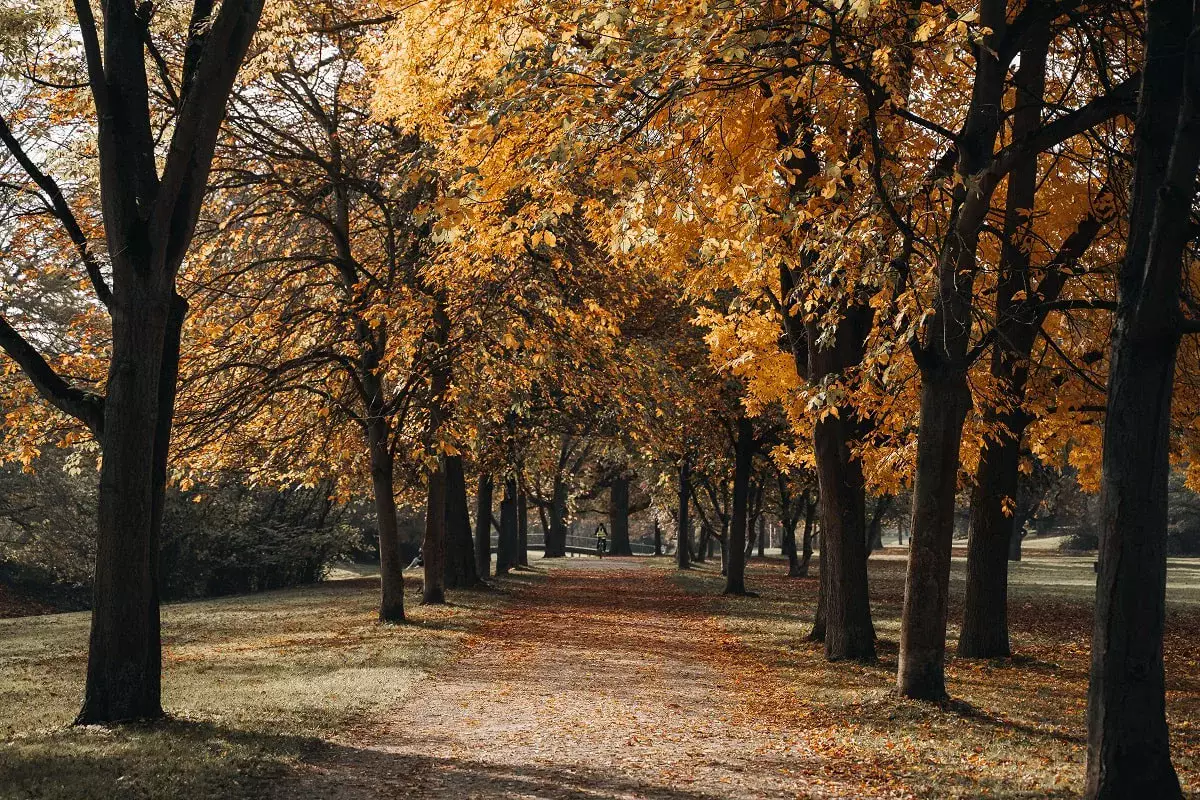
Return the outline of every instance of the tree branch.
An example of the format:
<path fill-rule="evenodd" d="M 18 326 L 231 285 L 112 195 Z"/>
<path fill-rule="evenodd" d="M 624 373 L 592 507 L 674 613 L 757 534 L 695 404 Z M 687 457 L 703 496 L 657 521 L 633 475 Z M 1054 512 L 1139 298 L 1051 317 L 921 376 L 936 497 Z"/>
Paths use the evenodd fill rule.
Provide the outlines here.
<path fill-rule="evenodd" d="M 103 427 L 103 413 L 104 399 L 100 395 L 74 387 L 65 381 L 30 343 L 24 339 L 7 321 L 4 317 L 0 315 L 0 346 L 20 367 L 42 397 L 61 411 L 81 421 L 99 440 Z"/>
<path fill-rule="evenodd" d="M 26 153 L 4 119 L 0 116 L 0 140 L 30 178 L 48 196 L 54 216 L 60 221 L 79 254 L 98 299 L 106 306 L 110 304 L 111 292 L 105 281 L 98 261 L 89 247 L 88 241 L 56 181 L 38 167 Z"/>

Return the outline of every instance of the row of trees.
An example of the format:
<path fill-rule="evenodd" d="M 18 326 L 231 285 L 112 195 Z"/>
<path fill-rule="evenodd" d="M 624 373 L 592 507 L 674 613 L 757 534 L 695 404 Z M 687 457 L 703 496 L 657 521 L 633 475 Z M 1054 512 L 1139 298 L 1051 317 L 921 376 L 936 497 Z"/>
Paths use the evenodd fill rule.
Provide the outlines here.
<path fill-rule="evenodd" d="M 518 0 L 401 4 L 340 0 L 264 10 L 252 0 L 196 1 L 185 10 L 109 1 L 98 25 L 87 0 L 76 0 L 74 20 L 36 3 L 0 18 L 5 276 L 0 315 L 7 454 L 30 462 L 39 446 L 97 441 L 102 452 L 92 642 L 83 723 L 159 716 L 158 564 L 164 491 L 235 470 L 253 482 L 329 487 L 339 502 L 370 492 L 379 524 L 383 620 L 404 619 L 397 507 L 425 507 L 425 602 L 486 575 L 493 494 L 500 490 L 501 570 L 519 560 L 521 517 L 532 503 L 558 556 L 572 506 L 607 495 L 618 547 L 630 507 L 652 502 L 683 536 L 693 524 L 722 543 L 728 593 L 744 593 L 748 522 L 774 497 L 794 575 L 805 572 L 815 523 L 822 529 L 820 637 L 831 660 L 876 658 L 866 568 L 877 498 L 912 491 L 911 537 L 896 687 L 908 698 L 942 700 L 955 497 L 971 492 L 968 582 L 959 656 L 1008 656 L 1006 568 L 1023 473 L 1067 465 L 1101 495 L 1101 553 L 1089 718 L 1089 796 L 1179 795 L 1168 751 L 1162 664 L 1168 476 L 1195 452 L 1195 268 L 1199 17 L 1184 0 L 1140 4 L 984 0 L 973 10 L 917 3 L 663 3 L 651 10 Z M 475 545 L 471 545 L 468 485 L 476 485 Z M 679 567 L 707 550 L 678 546 Z M 629 496 L 637 474 L 649 497 Z"/>

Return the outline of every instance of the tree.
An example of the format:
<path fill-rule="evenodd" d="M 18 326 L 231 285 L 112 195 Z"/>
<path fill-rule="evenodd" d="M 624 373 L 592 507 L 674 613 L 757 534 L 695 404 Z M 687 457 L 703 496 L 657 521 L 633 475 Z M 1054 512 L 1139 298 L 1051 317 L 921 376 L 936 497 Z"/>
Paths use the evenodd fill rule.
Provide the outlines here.
<path fill-rule="evenodd" d="M 78 723 L 110 723 L 161 716 L 161 660 L 158 597 L 158 552 L 182 328 L 188 307 L 176 290 L 177 275 L 187 253 L 203 200 L 214 149 L 230 91 L 259 22 L 263 0 L 196 1 L 191 7 L 177 79 L 158 56 L 150 9 L 126 0 L 107 1 L 99 31 L 89 0 L 74 2 L 94 112 L 104 235 L 103 247 L 87 238 L 58 182 L 40 167 L 7 121 L 0 123 L 0 139 L 69 234 L 96 296 L 111 316 L 112 334 L 104 394 L 80 388 L 54 369 L 33 343 L 0 317 L 0 344 L 49 404 L 84 423 L 100 443 L 103 454 L 99 495 L 97 560 L 86 692 Z M 158 120 L 148 70 L 157 77 L 173 122 L 164 151 L 153 134 Z"/>
<path fill-rule="evenodd" d="M 1180 797 L 1181 789 L 1171 761 L 1166 721 L 1162 644 L 1165 610 L 1167 507 L 1172 390 L 1181 335 L 1200 330 L 1195 320 L 1184 317 L 1180 303 L 1192 300 L 1180 291 L 1189 242 L 1195 239 L 1194 214 L 1200 158 L 1200 13 L 1185 0 L 1160 0 L 1147 6 L 1143 73 L 1139 92 L 1127 247 L 1118 278 L 1118 304 L 1113 327 L 1101 491 L 1100 554 L 1088 705 L 1087 798 L 1112 798 L 1141 796 Z"/>

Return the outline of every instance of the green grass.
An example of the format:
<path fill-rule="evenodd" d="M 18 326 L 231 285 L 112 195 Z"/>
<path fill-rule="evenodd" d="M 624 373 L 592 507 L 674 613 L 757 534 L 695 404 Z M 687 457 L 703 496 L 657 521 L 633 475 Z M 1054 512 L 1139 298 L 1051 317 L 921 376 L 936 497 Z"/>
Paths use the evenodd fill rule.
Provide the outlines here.
<path fill-rule="evenodd" d="M 248 596 L 164 606 L 164 706 L 170 718 L 160 723 L 114 729 L 69 727 L 81 701 L 89 615 L 68 614 L 0 620 L 0 798 L 233 798 L 262 796 L 265 784 L 324 747 L 352 736 L 356 726 L 371 724 L 406 699 L 416 679 L 451 656 L 458 642 L 504 600 L 500 592 L 451 593 L 451 607 L 418 607 L 418 580 L 409 579 L 409 625 L 386 626 L 376 623 L 378 581 L 366 578 Z"/>

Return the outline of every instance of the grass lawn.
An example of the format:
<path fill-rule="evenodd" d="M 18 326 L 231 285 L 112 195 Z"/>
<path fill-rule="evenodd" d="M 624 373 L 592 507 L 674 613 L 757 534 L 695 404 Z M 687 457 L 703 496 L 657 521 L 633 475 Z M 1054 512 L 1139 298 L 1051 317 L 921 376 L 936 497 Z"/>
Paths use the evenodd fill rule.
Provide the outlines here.
<path fill-rule="evenodd" d="M 262 796 L 266 781 L 279 776 L 302 757 L 313 756 L 325 740 L 341 740 L 403 701 L 416 679 L 451 656 L 458 642 L 505 599 L 499 592 L 451 593 L 451 607 L 419 607 L 419 574 L 408 579 L 410 625 L 384 626 L 377 624 L 378 580 L 367 578 L 335 581 L 289 590 L 164 606 L 164 706 L 171 718 L 165 723 L 117 730 L 68 727 L 81 702 L 89 616 L 85 612 L 0 620 L 0 798 L 233 798 Z"/>
<path fill-rule="evenodd" d="M 809 731 L 807 743 L 814 751 L 844 760 L 851 770 L 920 797 L 1077 797 L 1082 790 L 1086 747 L 1085 717 L 1094 581 L 1091 558 L 1046 556 L 1014 564 L 1010 580 L 1010 617 L 1014 659 L 987 661 L 948 660 L 947 675 L 952 702 L 943 708 L 900 699 L 894 693 L 905 563 L 899 553 L 872 556 L 870 574 L 873 615 L 880 642 L 878 664 L 826 663 L 821 645 L 805 641 L 815 608 L 817 579 L 787 579 L 781 560 L 754 560 L 747 574 L 747 587 L 762 594 L 757 598 L 725 598 L 720 603 L 721 623 L 740 642 L 751 662 L 770 664 L 774 669 L 742 679 L 760 683 L 753 712 L 784 718 Z M 1200 562 L 1194 559 L 1171 559 L 1166 642 L 1168 705 L 1174 760 L 1186 791 L 1200 792 L 1200 604 Z M 949 652 L 953 653 L 960 623 L 965 561 L 955 558 L 951 592 Z M 693 592 L 711 594 L 720 591 L 721 579 L 714 565 L 705 565 L 677 578 Z"/>

